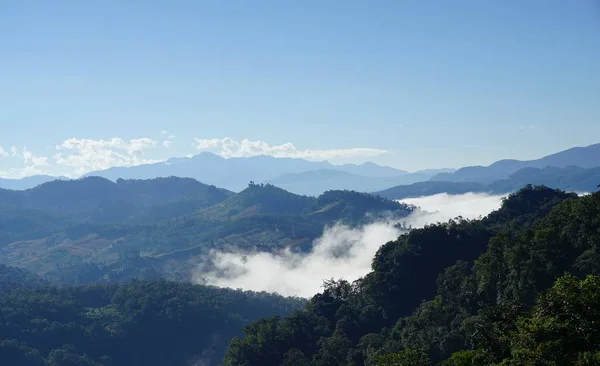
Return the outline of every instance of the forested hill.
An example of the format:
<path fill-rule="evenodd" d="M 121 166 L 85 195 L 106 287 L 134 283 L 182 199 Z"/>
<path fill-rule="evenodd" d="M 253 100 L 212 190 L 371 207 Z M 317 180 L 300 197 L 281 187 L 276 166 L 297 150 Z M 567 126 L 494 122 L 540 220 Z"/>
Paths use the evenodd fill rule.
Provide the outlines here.
<path fill-rule="evenodd" d="M 164 281 L 138 281 L 125 285 L 91 285 L 76 287 L 51 287 L 19 272 L 0 266 L 0 366 L 159 366 L 216 365 L 220 364 L 230 338 L 240 334 L 244 325 L 253 320 L 272 315 L 286 315 L 301 307 L 303 300 L 263 293 L 245 292 Z"/>
<path fill-rule="evenodd" d="M 199 202 L 197 208 L 215 204 L 231 196 L 233 192 L 204 184 L 193 179 L 173 177 L 144 180 L 126 180 L 120 179 L 115 183 L 101 177 L 88 177 L 76 180 L 57 180 L 45 183 L 24 191 L 17 191 L 0 189 L 0 202 L 3 206 L 46 211 L 64 215 L 84 213 L 93 210 L 102 209 L 103 205 L 121 203 L 122 207 L 126 207 L 132 212 L 145 206 L 159 205 L 182 200 L 195 200 Z"/>
<path fill-rule="evenodd" d="M 232 341 L 226 359 L 226 365 L 348 365 L 600 365 L 600 340 L 596 326 L 600 320 L 600 258 L 600 192 L 581 197 L 541 186 L 527 186 L 504 200 L 501 208 L 480 220 L 455 220 L 414 230 L 381 247 L 373 260 L 372 272 L 356 282 L 327 281 L 323 292 L 315 295 L 303 309 L 290 316 L 264 319 L 245 327 L 245 336 Z"/>
<path fill-rule="evenodd" d="M 70 284 L 84 284 L 90 282 L 123 282 L 132 278 L 151 279 L 162 277 L 187 281 L 210 250 L 231 251 L 276 251 L 287 248 L 297 251 L 310 251 L 313 240 L 321 236 L 325 227 L 338 222 L 353 226 L 373 220 L 379 215 L 406 216 L 412 212 L 413 207 L 372 195 L 348 191 L 329 191 L 317 198 L 296 195 L 269 184 L 251 184 L 244 190 L 236 194 L 186 178 L 160 178 L 149 180 L 119 180 L 115 183 L 99 177 L 90 177 L 79 180 L 51 182 L 26 191 L 0 190 L 0 263 L 25 268 L 39 275 Z"/>

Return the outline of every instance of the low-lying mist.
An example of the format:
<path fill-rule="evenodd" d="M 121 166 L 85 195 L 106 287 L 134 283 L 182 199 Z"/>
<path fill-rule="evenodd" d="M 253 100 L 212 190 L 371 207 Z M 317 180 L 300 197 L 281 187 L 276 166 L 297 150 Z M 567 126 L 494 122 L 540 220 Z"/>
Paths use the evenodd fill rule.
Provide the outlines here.
<path fill-rule="evenodd" d="M 209 267 L 201 267 L 194 277 L 194 281 L 221 287 L 240 288 L 247 290 L 275 292 L 287 296 L 310 297 L 320 291 L 323 280 L 332 278 L 353 281 L 369 272 L 372 259 L 379 247 L 389 241 L 394 240 L 404 232 L 396 225 L 403 222 L 406 227 L 418 228 L 431 223 L 444 222 L 454 217 L 473 218 L 484 216 L 501 206 L 501 196 L 473 193 L 458 195 L 439 194 L 431 196 L 401 200 L 403 202 L 420 208 L 408 217 L 400 220 L 385 219 L 357 228 L 352 228 L 339 224 L 325 229 L 323 235 L 314 241 L 312 250 L 308 253 L 293 253 L 289 250 L 284 250 L 278 253 L 238 253 L 212 252 L 210 260 L 213 264 Z"/>

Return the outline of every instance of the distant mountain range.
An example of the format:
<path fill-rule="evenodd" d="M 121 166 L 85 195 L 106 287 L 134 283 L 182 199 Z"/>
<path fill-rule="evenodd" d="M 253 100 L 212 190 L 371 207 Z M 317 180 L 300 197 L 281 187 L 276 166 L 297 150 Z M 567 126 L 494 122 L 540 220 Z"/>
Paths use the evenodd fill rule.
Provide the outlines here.
<path fill-rule="evenodd" d="M 19 190 L 29 189 L 44 183 L 56 180 L 66 180 L 69 178 L 63 177 L 57 177 L 45 175 L 35 175 L 18 179 L 14 179 L 0 178 L 0 189 Z"/>
<path fill-rule="evenodd" d="M 243 190 L 251 181 L 258 183 L 269 183 L 296 194 L 318 196 L 328 190 L 344 189 L 365 192 L 383 191 L 390 187 L 403 186 L 430 181 L 435 182 L 476 183 L 486 187 L 496 183 L 498 188 L 502 184 L 510 186 L 513 180 L 518 179 L 522 182 L 538 178 L 536 170 L 522 170 L 527 168 L 542 169 L 547 167 L 564 168 L 575 167 L 586 169 L 600 166 L 600 143 L 584 147 L 576 147 L 534 160 L 525 161 L 515 160 L 500 160 L 488 166 L 469 166 L 457 170 L 449 169 L 432 169 L 410 172 L 372 163 L 335 165 L 328 162 L 316 162 L 294 158 L 277 158 L 269 156 L 260 156 L 226 159 L 212 153 L 205 152 L 188 158 L 172 158 L 165 162 L 129 167 L 117 167 L 89 173 L 86 177 L 95 176 L 102 177 L 115 182 L 119 179 L 149 179 L 174 176 L 195 179 L 205 184 L 219 187 L 236 192 Z M 18 180 L 0 179 L 0 188 L 19 190 L 28 189 L 57 178 L 46 176 L 34 176 Z M 445 187 L 438 184 L 420 184 L 418 189 L 427 187 L 424 191 L 444 189 L 452 191 L 458 188 L 454 185 Z M 557 188 L 551 175 L 545 175 L 542 182 Z M 568 170 L 560 174 L 578 174 L 573 170 Z M 467 189 L 468 185 L 458 190 Z M 504 180 L 509 182 L 497 183 Z"/>
<path fill-rule="evenodd" d="M 105 178 L 115 182 L 119 179 L 149 179 L 174 176 L 192 178 L 207 184 L 225 188 L 232 191 L 240 191 L 246 187 L 251 180 L 257 183 L 273 183 L 296 193 L 317 196 L 328 190 L 344 188 L 367 192 L 381 189 L 400 184 L 408 184 L 428 179 L 441 172 L 452 172 L 452 169 L 430 169 L 413 173 L 372 163 L 335 165 L 328 162 L 316 162 L 295 158 L 277 158 L 269 156 L 260 156 L 226 159 L 212 153 L 205 152 L 188 158 L 172 158 L 165 162 L 129 167 L 115 167 L 105 170 L 88 173 L 85 177 L 96 176 Z M 66 179 L 47 176 L 33 176 L 18 180 L 0 179 L 0 188 L 19 190 L 32 188 L 40 184 L 57 179 Z"/>
<path fill-rule="evenodd" d="M 523 168 L 512 174 L 506 179 L 497 180 L 489 184 L 473 182 L 433 181 L 420 182 L 408 185 L 400 185 L 376 192 L 380 196 L 390 199 L 401 199 L 413 197 L 427 196 L 441 193 L 456 194 L 463 194 L 468 192 L 498 194 L 514 192 L 528 184 L 537 185 L 542 185 L 571 192 L 588 193 L 597 191 L 600 183 L 600 167 L 586 169 L 574 166 L 570 166 L 562 168 L 548 166 L 543 168 Z"/>
<path fill-rule="evenodd" d="M 306 195 L 317 196 L 328 190 L 339 189 L 353 190 L 363 192 L 371 192 L 381 190 L 392 186 L 404 184 L 409 184 L 430 179 L 432 174 L 426 174 L 417 172 L 396 176 L 379 177 L 358 175 L 343 171 L 327 169 L 316 170 L 282 175 L 274 179 L 267 181 L 269 183 L 294 193 Z"/>
<path fill-rule="evenodd" d="M 239 191 L 245 188 L 251 180 L 257 183 L 270 181 L 284 175 L 319 170 L 330 170 L 363 176 L 376 177 L 402 176 L 411 174 L 405 171 L 369 163 L 358 165 L 349 164 L 343 165 L 336 165 L 326 162 L 315 162 L 293 158 L 277 158 L 269 156 L 258 156 L 243 158 L 232 158 L 226 159 L 214 154 L 205 152 L 189 158 L 174 158 L 165 162 L 131 167 L 117 167 L 90 173 L 86 176 L 99 176 L 115 181 L 119 178 L 126 179 L 149 179 L 157 177 L 177 176 L 193 178 L 205 183 L 225 188 L 234 191 Z"/>
<path fill-rule="evenodd" d="M 469 182 L 476 182 L 486 184 L 499 180 L 508 178 L 512 174 L 524 168 L 544 168 L 548 166 L 562 168 L 570 166 L 576 166 L 582 168 L 591 168 L 600 166 L 600 144 L 595 144 L 585 147 L 576 147 L 543 157 L 539 159 L 526 161 L 514 160 L 500 160 L 486 167 L 482 166 L 473 166 L 465 167 L 451 173 L 440 173 L 431 178 L 432 181 Z"/>

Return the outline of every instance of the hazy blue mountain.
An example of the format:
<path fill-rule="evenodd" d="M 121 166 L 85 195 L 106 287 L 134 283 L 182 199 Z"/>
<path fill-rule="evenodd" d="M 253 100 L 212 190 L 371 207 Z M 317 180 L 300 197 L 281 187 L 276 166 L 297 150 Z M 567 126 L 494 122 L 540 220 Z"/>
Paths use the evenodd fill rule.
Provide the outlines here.
<path fill-rule="evenodd" d="M 418 170 L 412 173 L 417 173 L 431 175 L 431 176 L 442 173 L 452 173 L 456 171 L 456 169 L 452 168 L 440 168 L 436 169 L 426 169 Z"/>
<path fill-rule="evenodd" d="M 569 166 L 561 168 L 548 166 L 543 168 L 525 168 L 518 171 L 513 174 L 507 179 L 497 181 L 489 185 L 490 191 L 501 192 L 512 192 L 517 190 L 525 184 L 542 185 L 567 191 L 583 193 L 584 192 L 594 192 L 598 190 L 598 184 L 600 184 L 600 167 L 589 168 L 587 169 L 575 166 Z"/>
<path fill-rule="evenodd" d="M 600 167 L 596 167 L 587 169 L 574 166 L 569 166 L 561 168 L 548 166 L 543 168 L 523 168 L 512 174 L 506 179 L 498 180 L 488 184 L 484 184 L 472 182 L 458 182 L 436 181 L 420 182 L 409 185 L 400 185 L 376 192 L 380 196 L 390 199 L 400 199 L 412 197 L 426 196 L 440 193 L 459 194 L 470 192 L 481 192 L 498 194 L 514 192 L 528 184 L 542 185 L 570 192 L 587 193 L 597 191 L 600 183 Z"/>
<path fill-rule="evenodd" d="M 400 170 L 390 167 L 385 166 L 381 166 L 371 162 L 367 162 L 359 165 L 352 164 L 336 165 L 332 165 L 331 169 L 345 172 L 353 174 L 365 176 L 370 177 L 391 177 L 405 175 L 410 174 L 410 172 L 404 170 Z"/>
<path fill-rule="evenodd" d="M 267 182 L 291 192 L 304 195 L 317 196 L 328 190 L 352 190 L 360 192 L 371 192 L 380 190 L 394 185 L 409 184 L 429 179 L 431 175 L 419 173 L 410 173 L 394 176 L 365 176 L 332 169 L 322 169 L 282 175 Z"/>
<path fill-rule="evenodd" d="M 595 144 L 585 147 L 576 147 L 553 154 L 534 160 L 524 161 L 507 159 L 498 161 L 486 167 L 480 166 L 473 166 L 461 168 L 452 173 L 440 173 L 431 178 L 432 181 L 471 182 L 487 183 L 491 183 L 497 180 L 506 179 L 512 174 L 523 168 L 542 168 L 549 166 L 563 168 L 569 166 L 575 166 L 583 168 L 590 168 L 600 166 L 600 144 Z"/>
<path fill-rule="evenodd" d="M 239 191 L 245 188 L 250 181 L 259 182 L 266 182 L 286 174 L 291 174 L 324 169 L 333 170 L 376 177 L 397 176 L 407 174 L 407 172 L 370 163 L 358 165 L 349 164 L 343 165 L 336 165 L 326 162 L 315 162 L 294 158 L 277 158 L 269 156 L 257 156 L 245 158 L 234 158 L 226 159 L 211 153 L 204 152 L 189 158 L 172 158 L 165 162 L 129 167 L 117 167 L 90 173 L 86 176 L 100 176 L 116 182 L 117 178 L 130 179 L 147 179 L 172 176 L 193 178 L 202 182 L 235 191 Z"/>
<path fill-rule="evenodd" d="M 22 190 L 29 189 L 44 183 L 56 180 L 66 180 L 69 178 L 63 177 L 56 177 L 45 175 L 36 175 L 32 176 L 26 177 L 19 179 L 12 179 L 0 178 L 0 189 L 18 190 Z"/>
<path fill-rule="evenodd" d="M 392 199 L 400 199 L 427 196 L 443 193 L 454 194 L 462 194 L 470 192 L 474 192 L 476 193 L 488 191 L 488 186 L 479 183 L 467 182 L 456 182 L 434 181 L 429 181 L 425 182 L 418 182 L 413 184 L 396 186 L 377 192 L 377 194 L 385 198 Z"/>

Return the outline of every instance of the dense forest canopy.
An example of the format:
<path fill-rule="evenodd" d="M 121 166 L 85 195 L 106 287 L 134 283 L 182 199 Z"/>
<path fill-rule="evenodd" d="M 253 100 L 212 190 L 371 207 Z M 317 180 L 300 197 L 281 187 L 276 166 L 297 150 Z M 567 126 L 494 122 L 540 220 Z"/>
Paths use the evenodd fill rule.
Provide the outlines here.
<path fill-rule="evenodd" d="M 373 260 L 372 272 L 352 284 L 343 280 L 325 282 L 324 292 L 315 295 L 304 308 L 289 316 L 262 319 L 244 328 L 245 336 L 233 340 L 226 356 L 226 365 L 533 365 L 596 365 L 600 360 L 600 343 L 597 336 L 600 304 L 600 259 L 597 248 L 600 243 L 600 192 L 581 197 L 545 187 L 529 185 L 505 199 L 500 209 L 480 220 L 453 220 L 414 230 L 382 246 Z"/>
<path fill-rule="evenodd" d="M 108 285 L 92 284 L 74 287 L 56 287 L 42 283 L 33 276 L 14 269 L 0 267 L 0 364 L 8 366 L 127 365 L 151 366 L 200 364 L 219 365 L 230 338 L 241 333 L 242 327 L 250 321 L 273 315 L 286 315 L 300 307 L 305 300 L 264 293 L 246 292 L 158 280 L 154 281 L 135 281 L 126 285 Z"/>

